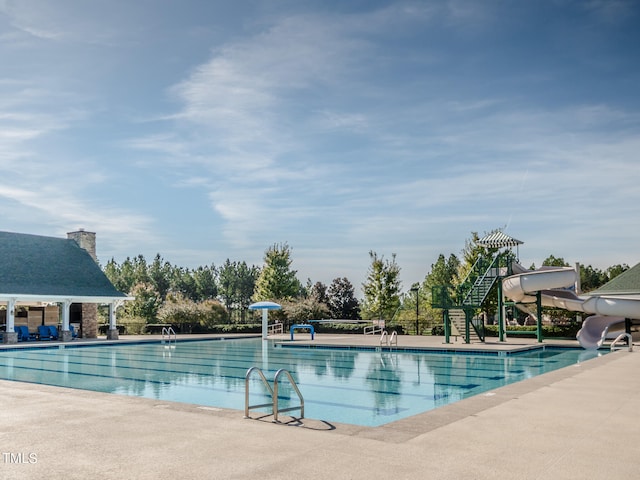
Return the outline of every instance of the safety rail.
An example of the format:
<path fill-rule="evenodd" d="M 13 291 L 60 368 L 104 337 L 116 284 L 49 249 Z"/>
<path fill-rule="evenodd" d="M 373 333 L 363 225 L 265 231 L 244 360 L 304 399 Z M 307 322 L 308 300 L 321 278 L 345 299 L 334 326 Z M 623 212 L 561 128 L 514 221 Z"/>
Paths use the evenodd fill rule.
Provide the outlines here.
<path fill-rule="evenodd" d="M 278 417 L 279 413 L 297 410 L 300 410 L 300 419 L 304 418 L 304 399 L 297 385 L 290 372 L 285 369 L 279 369 L 274 376 L 273 387 L 271 387 L 262 370 L 258 367 L 251 367 L 247 372 L 245 376 L 245 405 L 244 418 L 250 418 L 249 411 L 253 409 L 271 407 L 275 422 L 278 422 Z M 256 372 L 271 396 L 271 403 L 249 405 L 249 390 L 250 378 L 253 372 Z M 283 408 L 279 408 L 278 396 L 279 392 L 279 383 L 281 375 L 286 375 L 292 387 L 299 399 L 300 405 Z"/>
<path fill-rule="evenodd" d="M 162 336 L 162 343 L 165 343 L 165 339 L 167 340 L 168 344 L 168 346 L 171 346 L 172 336 L 173 338 L 174 347 L 177 340 L 177 336 L 176 333 L 172 327 L 163 327 L 161 332 Z"/>
<path fill-rule="evenodd" d="M 610 346 L 610 351 L 614 351 L 614 349 L 618 341 L 621 341 L 622 339 L 626 339 L 628 344 L 628 351 L 632 353 L 633 349 L 632 336 L 628 333 L 622 333 L 614 340 L 613 341 Z"/>
<path fill-rule="evenodd" d="M 374 335 L 382 332 L 385 330 L 379 325 L 374 325 L 369 325 L 364 327 L 363 331 L 364 335 L 370 335 L 368 334 Z"/>
<path fill-rule="evenodd" d="M 268 325 L 268 334 L 271 335 L 279 334 L 283 334 L 283 323 L 276 323 Z"/>

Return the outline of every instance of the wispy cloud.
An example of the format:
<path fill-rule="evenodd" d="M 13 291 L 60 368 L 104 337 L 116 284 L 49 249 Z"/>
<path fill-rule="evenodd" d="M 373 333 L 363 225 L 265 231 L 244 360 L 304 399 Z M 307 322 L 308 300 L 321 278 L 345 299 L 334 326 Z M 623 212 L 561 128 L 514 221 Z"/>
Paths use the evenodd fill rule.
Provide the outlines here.
<path fill-rule="evenodd" d="M 4 14 L 14 29 L 38 40 L 56 42 L 85 43 L 89 44 L 112 45 L 126 40 L 126 31 L 123 27 L 129 23 L 129 19 L 125 16 L 116 21 L 111 22 L 123 12 L 117 7 L 118 0 L 106 3 L 94 2 L 89 3 L 76 0 L 60 0 L 54 3 L 44 0 L 0 0 L 0 14 Z M 24 44 L 25 37 L 17 37 L 14 33 L 10 33 L 16 44 Z"/>

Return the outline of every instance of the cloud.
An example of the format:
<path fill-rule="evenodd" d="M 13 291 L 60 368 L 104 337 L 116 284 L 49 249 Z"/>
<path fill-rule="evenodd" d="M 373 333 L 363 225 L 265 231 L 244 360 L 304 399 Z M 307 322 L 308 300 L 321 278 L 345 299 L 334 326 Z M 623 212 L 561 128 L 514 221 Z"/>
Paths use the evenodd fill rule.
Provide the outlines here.
<path fill-rule="evenodd" d="M 617 24 L 626 21 L 631 18 L 634 17 L 637 12 L 637 2 L 630 0 L 591 0 L 582 3 L 582 7 L 592 14 L 596 18 L 607 24 Z"/>
<path fill-rule="evenodd" d="M 119 2 L 115 0 L 106 3 L 96 2 L 89 3 L 79 0 L 59 0 L 54 3 L 44 0 L 0 0 L 0 14 L 4 14 L 14 28 L 36 40 L 48 42 L 64 42 L 109 45 L 113 45 L 124 40 L 127 32 L 136 31 L 135 27 L 127 30 L 126 26 L 136 18 L 136 9 L 128 9 L 128 15 L 121 15 L 126 11 L 118 7 Z M 10 38 L 17 44 L 25 46 L 24 37 L 14 37 Z"/>

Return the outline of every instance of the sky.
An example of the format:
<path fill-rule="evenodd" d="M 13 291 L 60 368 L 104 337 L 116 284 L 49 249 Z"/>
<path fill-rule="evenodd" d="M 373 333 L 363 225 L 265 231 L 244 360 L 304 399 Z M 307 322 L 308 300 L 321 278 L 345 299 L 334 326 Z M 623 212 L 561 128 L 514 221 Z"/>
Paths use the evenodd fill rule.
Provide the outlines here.
<path fill-rule="evenodd" d="M 600 268 L 640 262 L 640 2 L 620 0 L 481 1 L 477 0 L 390 1 L 364 0 L 234 0 L 0 0 L 0 230 L 60 237 L 80 228 L 96 232 L 100 263 L 143 254 L 150 261 L 157 253 L 174 265 L 190 268 L 236 260 L 262 266 L 265 249 L 274 244 L 289 244 L 299 280 L 330 284 L 334 278 L 347 277 L 359 293 L 370 265 L 369 251 L 396 261 L 401 269 L 404 290 L 423 280 L 440 254 L 459 256 L 472 232 L 487 233 L 498 228 L 525 243 L 519 247 L 520 263 L 539 265 L 550 255 Z"/>

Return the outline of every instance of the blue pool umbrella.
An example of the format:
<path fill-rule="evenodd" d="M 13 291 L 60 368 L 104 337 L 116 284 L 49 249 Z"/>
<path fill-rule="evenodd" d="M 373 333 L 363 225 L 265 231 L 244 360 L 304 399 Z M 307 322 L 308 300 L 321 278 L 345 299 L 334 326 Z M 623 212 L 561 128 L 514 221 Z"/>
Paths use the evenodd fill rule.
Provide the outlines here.
<path fill-rule="evenodd" d="M 266 301 L 262 301 L 251 304 L 248 308 L 251 310 L 262 310 L 262 338 L 267 340 L 267 336 L 268 314 L 268 310 L 273 310 L 282 309 L 281 305 L 274 302 Z"/>

